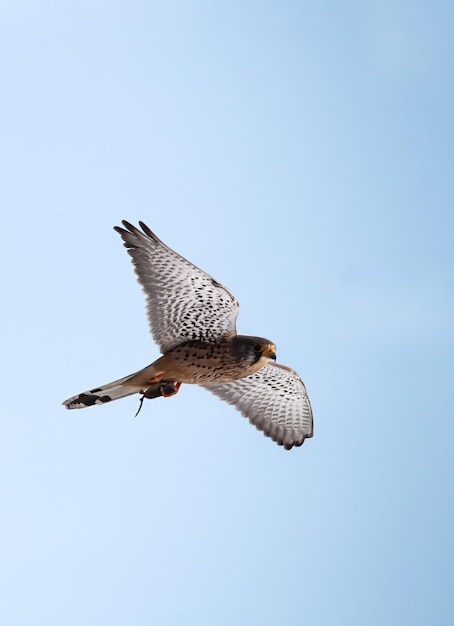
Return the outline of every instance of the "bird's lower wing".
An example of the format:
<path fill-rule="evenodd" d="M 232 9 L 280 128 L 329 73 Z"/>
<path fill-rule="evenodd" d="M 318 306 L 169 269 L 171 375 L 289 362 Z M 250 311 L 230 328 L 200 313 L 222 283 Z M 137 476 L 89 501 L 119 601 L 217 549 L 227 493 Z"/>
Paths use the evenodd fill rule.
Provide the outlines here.
<path fill-rule="evenodd" d="M 294 446 L 301 446 L 305 439 L 313 436 L 313 419 L 311 407 L 304 383 L 294 370 L 279 364 L 270 363 L 252 375 L 229 383 L 203 386 L 223 400 L 235 406 L 253 424 L 267 436 L 280 445 L 289 450 Z"/>

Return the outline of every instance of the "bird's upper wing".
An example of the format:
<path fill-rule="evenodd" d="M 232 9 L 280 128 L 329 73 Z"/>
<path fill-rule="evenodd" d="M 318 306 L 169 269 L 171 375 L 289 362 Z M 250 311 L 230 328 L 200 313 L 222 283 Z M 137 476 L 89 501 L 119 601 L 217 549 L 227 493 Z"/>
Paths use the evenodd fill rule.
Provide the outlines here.
<path fill-rule="evenodd" d="M 269 363 L 261 369 L 249 376 L 229 383 L 203 386 L 208 390 L 229 403 L 233 405 L 259 429 L 276 442 L 289 450 L 294 446 L 301 446 L 305 439 L 313 436 L 313 419 L 311 407 L 304 383 L 295 371 L 280 364 Z"/>
<path fill-rule="evenodd" d="M 235 326 L 239 308 L 236 298 L 218 282 L 168 247 L 143 223 L 139 222 L 142 231 L 126 221 L 121 221 L 125 228 L 113 227 L 121 236 L 132 259 L 139 282 L 146 294 L 148 318 L 152 335 L 163 353 L 182 342 L 189 340 L 218 341 L 219 337 L 236 334 Z"/>

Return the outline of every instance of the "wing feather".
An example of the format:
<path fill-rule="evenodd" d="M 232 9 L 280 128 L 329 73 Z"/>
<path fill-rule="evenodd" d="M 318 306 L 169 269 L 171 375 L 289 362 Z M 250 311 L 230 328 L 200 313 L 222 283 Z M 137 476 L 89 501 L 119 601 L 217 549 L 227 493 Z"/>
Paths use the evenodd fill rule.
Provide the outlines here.
<path fill-rule="evenodd" d="M 123 227 L 114 226 L 115 230 L 120 234 L 132 259 L 138 279 L 146 295 L 147 311 L 151 334 L 163 353 L 182 342 L 189 340 L 197 340 L 216 342 L 222 336 L 236 335 L 236 320 L 240 306 L 233 294 L 211 277 L 164 244 L 143 222 L 139 222 L 142 231 L 123 219 Z"/>
<path fill-rule="evenodd" d="M 312 410 L 304 383 L 295 371 L 285 366 L 274 363 L 270 363 L 252 375 L 229 383 L 214 385 L 206 385 L 205 388 L 235 407 L 254 425 L 277 443 L 289 450 L 294 446 L 301 446 L 305 439 L 313 436 L 313 419 Z"/>

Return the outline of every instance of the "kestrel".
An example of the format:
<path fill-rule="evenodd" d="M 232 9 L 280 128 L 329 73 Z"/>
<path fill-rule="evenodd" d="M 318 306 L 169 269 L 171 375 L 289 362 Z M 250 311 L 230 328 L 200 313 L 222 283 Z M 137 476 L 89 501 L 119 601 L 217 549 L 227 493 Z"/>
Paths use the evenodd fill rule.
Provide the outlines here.
<path fill-rule="evenodd" d="M 288 450 L 295 446 L 300 446 L 313 435 L 312 411 L 304 383 L 294 370 L 274 362 L 276 358 L 275 345 L 269 340 L 261 337 L 238 335 L 236 331 L 236 320 L 240 306 L 234 295 L 218 282 L 164 244 L 143 222 L 139 222 L 142 231 L 124 220 L 123 227 L 115 227 L 132 259 L 138 279 L 146 295 L 148 319 L 152 336 L 163 355 L 146 368 L 116 381 L 92 389 L 70 398 L 63 403 L 69 410 L 102 404 L 137 393 L 142 393 L 141 402 L 146 398 L 169 397 L 176 394 L 182 384 L 198 384 L 234 406 L 267 436 Z"/>

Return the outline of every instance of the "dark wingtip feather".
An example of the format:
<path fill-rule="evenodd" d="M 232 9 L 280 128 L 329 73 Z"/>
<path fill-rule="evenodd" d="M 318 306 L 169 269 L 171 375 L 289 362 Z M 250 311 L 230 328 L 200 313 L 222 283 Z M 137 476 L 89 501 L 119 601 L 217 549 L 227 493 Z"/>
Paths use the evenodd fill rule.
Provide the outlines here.
<path fill-rule="evenodd" d="M 126 220 L 122 220 L 122 225 L 132 233 L 136 233 L 139 232 L 137 228 Z"/>
<path fill-rule="evenodd" d="M 139 220 L 139 225 L 143 232 L 126 220 L 122 220 L 123 228 L 119 226 L 113 226 L 114 230 L 120 234 L 124 240 L 126 235 L 133 235 L 143 237 L 144 234 L 151 239 L 156 242 L 160 242 L 159 238 L 155 234 L 145 223 Z"/>
<path fill-rule="evenodd" d="M 159 239 L 151 229 L 143 222 L 139 220 L 139 224 L 145 234 L 149 237 L 155 241 L 160 241 Z"/>
<path fill-rule="evenodd" d="M 143 233 L 139 230 L 133 225 L 126 220 L 122 220 L 122 223 L 125 228 L 117 226 L 113 227 L 115 231 L 119 233 L 123 240 L 125 247 L 129 250 L 137 248 L 138 240 L 139 237 L 143 237 Z"/>

